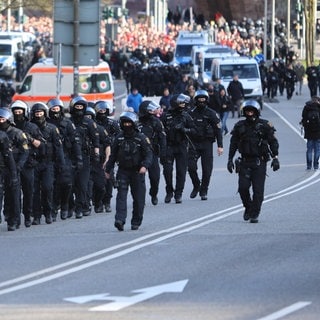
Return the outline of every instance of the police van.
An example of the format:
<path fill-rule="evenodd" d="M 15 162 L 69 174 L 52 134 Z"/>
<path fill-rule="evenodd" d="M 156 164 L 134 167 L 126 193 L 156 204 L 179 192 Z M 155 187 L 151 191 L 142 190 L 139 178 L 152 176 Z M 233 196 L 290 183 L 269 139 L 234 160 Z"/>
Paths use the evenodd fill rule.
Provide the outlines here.
<path fill-rule="evenodd" d="M 200 46 L 205 45 L 209 43 L 209 37 L 208 32 L 203 31 L 201 32 L 196 32 L 180 31 L 176 42 L 176 46 L 174 52 L 174 57 L 173 61 L 180 66 L 183 71 L 188 72 L 190 71 L 191 61 L 191 54 L 193 46 Z"/>
<path fill-rule="evenodd" d="M 193 66 L 194 73 L 190 76 L 195 79 L 200 87 L 207 89 L 208 84 L 212 82 L 211 68 L 212 64 L 212 60 L 217 58 L 232 57 L 240 56 L 237 52 L 228 46 L 224 45 L 217 45 L 212 46 L 206 46 L 199 50 L 198 59 L 197 64 Z"/>
<path fill-rule="evenodd" d="M 244 89 L 245 99 L 256 99 L 262 107 L 263 101 L 262 87 L 259 67 L 257 61 L 253 58 L 245 56 L 240 56 L 238 57 L 231 57 L 217 58 L 212 60 L 211 71 L 213 82 L 217 79 L 221 79 L 221 84 L 227 89 L 228 86 L 234 75 L 237 74 L 239 78 L 239 80 L 242 84 Z"/>
<path fill-rule="evenodd" d="M 17 88 L 16 93 L 13 97 L 13 100 L 24 100 L 30 107 L 36 102 L 42 102 L 46 103 L 50 99 L 58 95 L 66 107 L 69 103 L 73 94 L 74 73 L 73 66 L 62 66 L 61 71 L 59 75 L 57 66 L 53 64 L 53 59 L 45 59 L 44 61 L 34 64 L 29 70 L 22 82 Z M 101 100 L 108 102 L 114 107 L 114 86 L 111 71 L 108 63 L 101 60 L 98 66 L 79 66 L 79 79 L 78 94 L 82 96 L 89 102 L 95 102 Z M 57 81 L 60 77 L 61 82 Z"/>

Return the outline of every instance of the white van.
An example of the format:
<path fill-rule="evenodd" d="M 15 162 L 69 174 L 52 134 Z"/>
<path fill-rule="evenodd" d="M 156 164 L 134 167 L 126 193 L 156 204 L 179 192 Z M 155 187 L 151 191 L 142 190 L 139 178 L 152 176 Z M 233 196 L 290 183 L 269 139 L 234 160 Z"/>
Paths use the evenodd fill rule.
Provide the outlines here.
<path fill-rule="evenodd" d="M 245 95 L 245 99 L 256 99 L 262 106 L 263 100 L 261 80 L 259 68 L 257 61 L 253 58 L 244 56 L 238 57 L 227 57 L 223 58 L 213 59 L 212 62 L 211 72 L 213 81 L 220 78 L 221 80 L 221 84 L 227 89 L 229 82 L 233 80 L 233 76 L 236 74 L 238 75 L 239 79 L 243 86 Z"/>
<path fill-rule="evenodd" d="M 23 48 L 23 44 L 21 39 L 17 38 L 7 38 L 5 39 L 0 39 L 0 77 L 11 78 L 15 78 L 16 66 L 16 62 L 15 55 L 18 50 L 20 49 L 18 47 L 20 43 L 21 48 Z"/>
<path fill-rule="evenodd" d="M 57 66 L 53 64 L 52 59 L 47 59 L 42 62 L 37 63 L 31 67 L 20 86 L 17 86 L 16 94 L 13 96 L 13 100 L 23 100 L 30 106 L 36 102 L 42 102 L 46 103 L 50 99 L 57 96 L 64 102 L 66 107 L 69 103 L 73 94 L 74 71 L 72 66 L 63 66 L 61 69 L 61 88 L 59 93 L 59 85 L 57 80 L 58 74 Z M 99 65 L 95 66 L 79 66 L 79 81 L 78 94 L 84 97 L 87 101 L 94 102 L 101 100 L 109 102 L 114 107 L 114 88 L 113 79 L 108 62 L 100 61 Z"/>
<path fill-rule="evenodd" d="M 214 46 L 204 47 L 199 53 L 199 62 L 198 66 L 194 66 L 195 73 L 194 74 L 194 78 L 197 82 L 200 87 L 207 89 L 208 85 L 212 82 L 211 68 L 213 59 L 228 57 L 236 57 L 240 55 L 228 46 L 224 45 L 216 45 Z"/>

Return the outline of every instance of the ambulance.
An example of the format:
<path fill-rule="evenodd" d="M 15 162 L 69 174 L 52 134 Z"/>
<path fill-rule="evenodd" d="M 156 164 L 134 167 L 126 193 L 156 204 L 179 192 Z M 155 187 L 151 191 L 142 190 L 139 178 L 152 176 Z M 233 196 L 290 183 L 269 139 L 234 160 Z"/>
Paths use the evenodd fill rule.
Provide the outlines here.
<path fill-rule="evenodd" d="M 44 61 L 34 64 L 30 69 L 20 85 L 18 85 L 13 100 L 24 100 L 30 107 L 36 102 L 42 102 L 46 103 L 50 98 L 59 97 L 67 108 L 72 98 L 74 89 L 73 85 L 74 81 L 74 70 L 73 66 L 62 66 L 60 73 L 52 59 L 45 59 Z M 84 97 L 89 102 L 95 102 L 101 100 L 109 102 L 114 108 L 114 86 L 111 71 L 108 63 L 104 61 L 100 61 L 99 65 L 95 66 L 79 66 L 79 79 L 78 94 Z M 60 77 L 61 81 L 57 81 Z"/>

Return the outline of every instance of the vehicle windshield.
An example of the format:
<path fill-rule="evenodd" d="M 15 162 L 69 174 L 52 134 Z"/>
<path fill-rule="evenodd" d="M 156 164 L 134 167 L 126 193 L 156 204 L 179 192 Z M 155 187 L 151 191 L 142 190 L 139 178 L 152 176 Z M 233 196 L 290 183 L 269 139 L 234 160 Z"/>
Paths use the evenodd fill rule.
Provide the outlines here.
<path fill-rule="evenodd" d="M 176 47 L 175 56 L 178 57 L 184 57 L 188 56 L 191 57 L 191 53 L 193 45 L 193 44 L 189 45 L 179 45 Z"/>
<path fill-rule="evenodd" d="M 109 76 L 109 74 L 105 73 L 103 74 L 80 74 L 79 77 L 79 93 L 87 94 L 88 93 L 102 93 L 107 92 L 111 90 L 111 82 Z"/>
<path fill-rule="evenodd" d="M 256 65 L 254 64 L 232 64 L 228 65 L 221 65 L 221 78 L 224 79 L 232 79 L 235 74 L 237 74 L 238 75 L 240 79 L 248 79 L 257 78 L 259 77 L 258 73 L 258 69 Z"/>
<path fill-rule="evenodd" d="M 0 55 L 5 56 L 10 56 L 11 54 L 11 45 L 9 44 L 0 44 Z"/>

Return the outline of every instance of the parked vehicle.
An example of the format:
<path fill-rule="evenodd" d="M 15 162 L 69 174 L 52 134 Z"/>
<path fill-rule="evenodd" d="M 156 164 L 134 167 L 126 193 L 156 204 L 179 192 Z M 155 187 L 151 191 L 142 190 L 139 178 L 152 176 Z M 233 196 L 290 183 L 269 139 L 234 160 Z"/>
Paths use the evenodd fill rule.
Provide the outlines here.
<path fill-rule="evenodd" d="M 17 86 L 16 93 L 13 97 L 13 100 L 23 100 L 29 105 L 40 101 L 46 103 L 51 97 L 58 96 L 64 103 L 66 107 L 73 96 L 74 71 L 72 66 L 62 66 L 60 76 L 56 65 L 54 65 L 52 59 L 47 59 L 42 62 L 37 63 L 31 67 L 20 86 Z M 110 68 L 107 62 L 101 61 L 98 66 L 79 66 L 79 79 L 78 94 L 84 97 L 89 101 L 95 102 L 99 100 L 107 101 L 114 107 L 114 85 Z"/>

